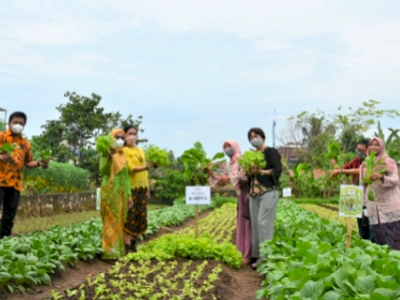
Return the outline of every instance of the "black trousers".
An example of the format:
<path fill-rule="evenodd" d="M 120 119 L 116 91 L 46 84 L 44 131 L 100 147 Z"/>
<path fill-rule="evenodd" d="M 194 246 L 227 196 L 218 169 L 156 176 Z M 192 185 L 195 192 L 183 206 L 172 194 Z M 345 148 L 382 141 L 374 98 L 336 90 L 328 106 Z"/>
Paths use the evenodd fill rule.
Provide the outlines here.
<path fill-rule="evenodd" d="M 0 208 L 2 205 L 2 215 L 0 223 L 0 239 L 6 236 L 10 236 L 11 235 L 15 217 L 17 212 L 20 196 L 20 192 L 16 190 L 12 187 L 0 187 Z"/>
<path fill-rule="evenodd" d="M 357 218 L 358 228 L 360 236 L 364 239 L 370 240 L 373 243 L 375 243 L 375 238 L 374 231 L 369 221 L 369 218 L 365 216 L 361 217 L 363 218 Z M 363 209 L 367 208 L 364 205 Z"/>

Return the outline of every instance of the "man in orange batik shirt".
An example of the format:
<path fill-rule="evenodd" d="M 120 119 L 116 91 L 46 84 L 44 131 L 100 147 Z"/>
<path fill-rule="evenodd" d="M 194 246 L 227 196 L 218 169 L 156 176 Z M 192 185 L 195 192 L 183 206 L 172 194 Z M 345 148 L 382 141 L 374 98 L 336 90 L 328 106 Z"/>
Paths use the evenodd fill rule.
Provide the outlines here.
<path fill-rule="evenodd" d="M 34 168 L 41 166 L 46 169 L 47 163 L 40 161 L 34 161 L 33 155 L 31 150 L 31 146 L 28 140 L 21 135 L 27 120 L 26 114 L 22 112 L 15 112 L 10 115 L 9 120 L 8 128 L 5 132 L 0 132 L 0 148 L 4 146 L 7 143 L 17 148 L 11 153 L 0 153 L 0 205 L 3 209 L 0 224 L 0 239 L 11 235 L 15 217 L 17 212 L 22 186 L 23 167 Z"/>

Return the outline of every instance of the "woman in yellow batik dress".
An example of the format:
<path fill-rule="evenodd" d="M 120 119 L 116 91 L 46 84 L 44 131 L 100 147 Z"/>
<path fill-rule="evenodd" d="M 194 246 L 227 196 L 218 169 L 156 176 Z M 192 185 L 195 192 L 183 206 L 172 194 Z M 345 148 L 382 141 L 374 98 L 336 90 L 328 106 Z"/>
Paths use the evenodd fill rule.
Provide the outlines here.
<path fill-rule="evenodd" d="M 130 196 L 129 177 L 126 159 L 124 154 L 125 132 L 121 129 L 115 129 L 109 134 L 115 138 L 114 146 L 110 151 L 110 155 L 105 157 L 103 156 L 100 157 L 100 172 L 102 176 L 101 195 L 101 215 L 103 224 L 102 243 L 103 253 L 102 258 L 108 260 L 114 260 L 124 256 L 127 248 L 124 244 L 124 225 L 127 217 L 128 203 Z"/>
<path fill-rule="evenodd" d="M 130 244 L 130 250 L 136 253 L 136 241 L 138 237 L 146 232 L 147 228 L 147 201 L 149 196 L 148 169 L 152 167 L 152 164 L 146 165 L 146 160 L 145 155 L 142 149 L 136 146 L 138 135 L 137 128 L 131 125 L 129 125 L 124 128 L 126 135 L 126 147 L 123 149 L 126 157 L 129 171 L 129 175 L 131 194 L 131 201 L 129 202 L 129 206 L 127 218 L 125 225 L 125 231 L 130 235 L 124 240 L 125 244 Z"/>

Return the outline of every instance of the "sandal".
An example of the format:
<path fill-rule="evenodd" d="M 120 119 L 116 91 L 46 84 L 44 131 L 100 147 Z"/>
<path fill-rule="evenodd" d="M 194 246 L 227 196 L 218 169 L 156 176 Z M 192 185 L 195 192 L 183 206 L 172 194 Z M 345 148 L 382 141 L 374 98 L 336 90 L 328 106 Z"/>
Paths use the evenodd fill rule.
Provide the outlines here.
<path fill-rule="evenodd" d="M 259 260 L 258 258 L 256 262 L 255 260 L 255 262 L 251 264 L 251 266 L 253 270 L 257 270 L 258 266 L 262 261 L 262 260 L 260 257 Z"/>

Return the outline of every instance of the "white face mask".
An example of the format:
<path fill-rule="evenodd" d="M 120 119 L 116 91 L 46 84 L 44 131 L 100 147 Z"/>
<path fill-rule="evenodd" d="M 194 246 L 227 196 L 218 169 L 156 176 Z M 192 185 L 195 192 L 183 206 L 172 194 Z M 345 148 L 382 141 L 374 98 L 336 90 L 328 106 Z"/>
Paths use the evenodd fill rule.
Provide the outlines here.
<path fill-rule="evenodd" d="M 232 157 L 234 153 L 234 149 L 231 147 L 224 149 L 225 154 L 230 157 Z"/>
<path fill-rule="evenodd" d="M 137 136 L 130 136 L 126 138 L 127 143 L 130 145 L 135 145 L 137 140 Z"/>
<path fill-rule="evenodd" d="M 263 144 L 263 140 L 259 137 L 255 137 L 257 138 L 254 138 L 250 141 L 251 145 L 257 149 L 261 148 L 262 144 Z"/>
<path fill-rule="evenodd" d="M 116 148 L 120 148 L 124 146 L 125 142 L 125 141 L 121 139 L 118 139 L 114 141 L 114 145 Z"/>
<path fill-rule="evenodd" d="M 12 124 L 11 131 L 15 134 L 20 134 L 23 130 L 24 128 L 25 127 L 19 124 L 14 124 L 13 126 Z"/>

